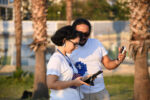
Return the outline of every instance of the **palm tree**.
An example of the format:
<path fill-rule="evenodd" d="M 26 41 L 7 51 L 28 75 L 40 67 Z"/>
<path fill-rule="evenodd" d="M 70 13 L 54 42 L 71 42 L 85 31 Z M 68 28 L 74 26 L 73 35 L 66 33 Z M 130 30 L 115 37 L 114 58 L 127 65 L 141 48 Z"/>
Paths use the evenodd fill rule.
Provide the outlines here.
<path fill-rule="evenodd" d="M 135 69 L 134 86 L 134 100 L 150 100 L 150 79 L 148 69 L 148 50 L 150 47 L 150 29 L 149 31 L 150 23 L 149 19 L 150 15 L 150 0 L 131 0 L 130 6 L 131 12 L 130 23 L 130 27 L 132 32 L 132 36 L 131 36 L 129 49 L 131 54 L 134 59 L 135 65 Z"/>
<path fill-rule="evenodd" d="M 21 0 L 14 0 L 14 6 L 15 20 L 14 19 L 15 27 L 15 32 L 16 46 L 16 65 L 17 69 L 21 69 L 21 49 L 22 35 L 22 26 L 21 11 Z"/>
<path fill-rule="evenodd" d="M 70 25 L 72 20 L 72 0 L 66 0 L 66 14 L 67 24 Z"/>
<path fill-rule="evenodd" d="M 34 41 L 32 42 L 30 46 L 35 52 L 35 58 L 36 62 L 35 67 L 34 82 L 34 86 L 33 99 L 46 98 L 48 98 L 48 89 L 46 83 L 46 74 L 45 57 L 45 53 L 47 41 L 47 37 L 46 24 L 46 0 L 32 0 L 32 15 L 33 27 L 34 31 L 33 38 Z"/>

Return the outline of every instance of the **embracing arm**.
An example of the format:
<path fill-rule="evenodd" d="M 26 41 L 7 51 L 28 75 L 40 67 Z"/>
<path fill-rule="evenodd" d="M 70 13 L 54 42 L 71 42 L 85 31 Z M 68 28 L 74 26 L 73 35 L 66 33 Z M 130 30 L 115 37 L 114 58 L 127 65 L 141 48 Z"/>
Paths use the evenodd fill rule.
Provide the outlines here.
<path fill-rule="evenodd" d="M 79 86 L 83 84 L 84 84 L 82 80 L 81 82 L 81 78 L 83 77 L 79 77 L 74 80 L 66 81 L 59 81 L 58 79 L 59 77 L 55 75 L 48 75 L 47 78 L 47 85 L 49 89 L 55 89 L 56 90 L 63 89 L 67 88 L 71 86 Z"/>

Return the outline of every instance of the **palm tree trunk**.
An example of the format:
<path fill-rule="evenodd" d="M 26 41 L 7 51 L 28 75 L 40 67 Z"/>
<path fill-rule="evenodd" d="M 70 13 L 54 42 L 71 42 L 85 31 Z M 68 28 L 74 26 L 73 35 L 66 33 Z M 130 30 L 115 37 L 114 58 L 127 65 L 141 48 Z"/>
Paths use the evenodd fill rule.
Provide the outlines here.
<path fill-rule="evenodd" d="M 34 88 L 33 99 L 42 98 L 48 98 L 48 89 L 46 83 L 46 76 L 45 61 L 45 54 L 43 50 L 37 49 L 35 56 L 36 62 L 35 66 L 36 68 L 35 67 L 34 82 Z"/>
<path fill-rule="evenodd" d="M 14 4 L 15 16 L 15 23 L 14 21 L 15 25 L 15 33 L 16 37 L 15 35 L 16 41 L 16 65 L 17 69 L 21 69 L 21 49 L 22 35 L 22 26 L 21 11 L 21 0 L 14 0 Z"/>
<path fill-rule="evenodd" d="M 46 83 L 46 74 L 45 57 L 45 52 L 44 54 L 46 47 L 45 48 L 45 43 L 47 40 L 46 23 L 46 0 L 32 0 L 32 13 L 33 27 L 34 31 L 33 38 L 34 40 L 32 44 L 31 45 L 33 49 L 35 52 L 35 58 L 36 62 L 35 67 L 34 82 L 34 86 L 33 99 L 48 98 L 48 89 Z"/>
<path fill-rule="evenodd" d="M 66 0 L 66 14 L 67 24 L 70 25 L 72 20 L 72 0 Z"/>
<path fill-rule="evenodd" d="M 139 52 L 137 52 L 135 59 L 135 69 L 134 84 L 134 100 L 150 100 L 150 82 L 149 78 L 150 79 L 148 71 L 148 60 L 147 62 L 148 49 L 144 46 L 142 54 Z"/>
<path fill-rule="evenodd" d="M 149 29 L 150 25 L 149 21 L 150 13 L 150 0 L 131 0 L 130 7 L 131 11 L 130 22 L 130 27 L 132 31 L 132 35 L 130 41 L 130 45 L 129 50 L 131 54 L 134 59 L 135 63 L 135 69 L 134 86 L 134 100 L 150 100 L 150 79 L 148 70 L 148 66 L 147 61 L 148 61 L 147 57 L 148 53 L 148 49 L 150 48 L 150 38 Z"/>

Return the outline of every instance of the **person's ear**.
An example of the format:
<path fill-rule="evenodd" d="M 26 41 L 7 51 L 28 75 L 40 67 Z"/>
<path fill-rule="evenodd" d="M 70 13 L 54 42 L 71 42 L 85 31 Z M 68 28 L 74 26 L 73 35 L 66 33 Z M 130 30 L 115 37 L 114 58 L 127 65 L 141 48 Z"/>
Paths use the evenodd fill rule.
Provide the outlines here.
<path fill-rule="evenodd" d="M 63 41 L 63 45 L 65 48 L 66 44 L 66 39 L 64 39 Z"/>

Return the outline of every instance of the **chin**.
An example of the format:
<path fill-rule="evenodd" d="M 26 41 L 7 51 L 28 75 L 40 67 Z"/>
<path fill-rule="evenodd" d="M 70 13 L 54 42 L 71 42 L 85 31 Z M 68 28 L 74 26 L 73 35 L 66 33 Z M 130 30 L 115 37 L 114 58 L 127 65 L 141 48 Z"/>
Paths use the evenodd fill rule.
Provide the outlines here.
<path fill-rule="evenodd" d="M 82 42 L 79 43 L 80 46 L 84 46 L 86 43 L 86 41 Z"/>
<path fill-rule="evenodd" d="M 86 43 L 82 44 L 81 43 L 78 45 L 82 46 L 86 45 L 84 44 Z"/>
<path fill-rule="evenodd" d="M 66 53 L 70 55 L 71 53 L 70 52 Z"/>
<path fill-rule="evenodd" d="M 71 54 L 73 52 L 71 51 L 69 52 L 67 52 L 67 54 Z"/>

